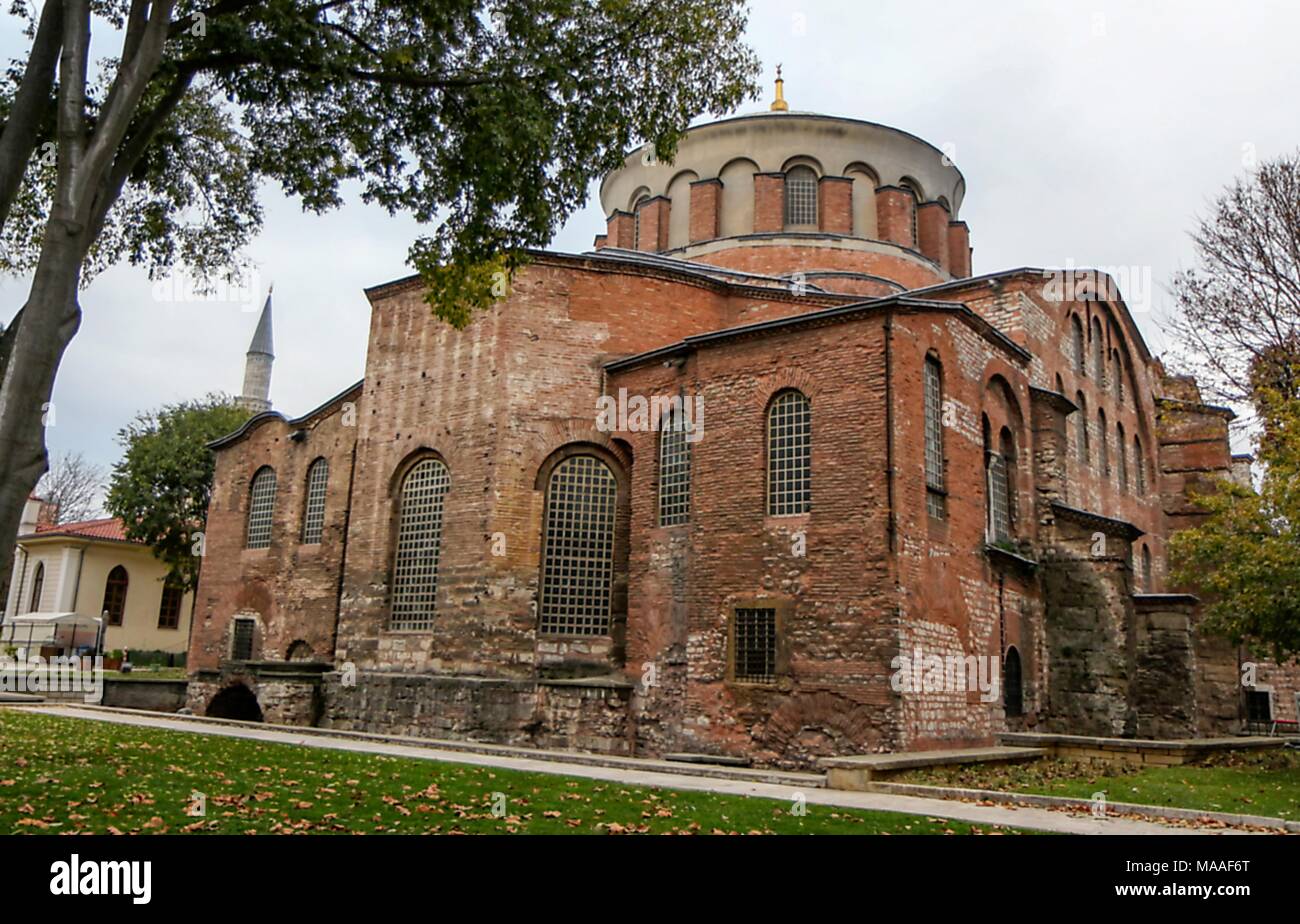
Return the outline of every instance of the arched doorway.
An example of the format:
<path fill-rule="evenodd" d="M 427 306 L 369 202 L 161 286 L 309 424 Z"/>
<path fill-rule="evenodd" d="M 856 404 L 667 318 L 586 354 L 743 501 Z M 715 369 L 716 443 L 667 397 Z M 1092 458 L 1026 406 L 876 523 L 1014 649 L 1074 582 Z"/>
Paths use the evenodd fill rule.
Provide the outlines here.
<path fill-rule="evenodd" d="M 254 694 L 244 684 L 234 684 L 223 689 L 216 694 L 208 705 L 205 715 L 209 717 L 261 722 L 263 718 L 262 712 Z"/>
<path fill-rule="evenodd" d="M 1021 661 L 1019 653 L 1016 647 L 1012 646 L 1007 649 L 1004 661 L 1003 678 L 1004 706 L 1005 716 L 1010 717 L 1023 715 L 1023 686 Z"/>

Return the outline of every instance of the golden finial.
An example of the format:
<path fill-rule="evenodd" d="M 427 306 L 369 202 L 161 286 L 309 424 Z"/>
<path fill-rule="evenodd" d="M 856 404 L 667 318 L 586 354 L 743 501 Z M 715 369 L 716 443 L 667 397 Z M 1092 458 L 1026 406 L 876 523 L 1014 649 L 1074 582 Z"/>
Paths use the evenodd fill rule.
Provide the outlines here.
<path fill-rule="evenodd" d="M 776 71 L 777 74 L 775 84 L 776 97 L 770 106 L 770 111 L 788 111 L 789 106 L 784 98 L 783 91 L 784 82 L 782 76 L 782 66 L 778 65 Z"/>

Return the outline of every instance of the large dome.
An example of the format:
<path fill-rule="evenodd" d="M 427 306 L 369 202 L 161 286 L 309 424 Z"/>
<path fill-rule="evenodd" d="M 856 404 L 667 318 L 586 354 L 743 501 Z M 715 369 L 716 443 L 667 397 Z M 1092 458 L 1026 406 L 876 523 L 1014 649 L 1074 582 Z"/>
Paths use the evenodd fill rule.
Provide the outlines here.
<path fill-rule="evenodd" d="M 938 148 L 904 131 L 865 121 L 775 108 L 781 101 L 780 82 L 774 111 L 728 118 L 689 129 L 682 138 L 673 164 L 659 163 L 648 145 L 629 154 L 623 167 L 606 176 L 599 193 L 609 226 L 595 246 L 637 250 L 770 275 L 798 274 L 823 288 L 866 294 L 886 294 L 970 275 L 969 229 L 958 218 L 966 187 L 962 174 Z"/>

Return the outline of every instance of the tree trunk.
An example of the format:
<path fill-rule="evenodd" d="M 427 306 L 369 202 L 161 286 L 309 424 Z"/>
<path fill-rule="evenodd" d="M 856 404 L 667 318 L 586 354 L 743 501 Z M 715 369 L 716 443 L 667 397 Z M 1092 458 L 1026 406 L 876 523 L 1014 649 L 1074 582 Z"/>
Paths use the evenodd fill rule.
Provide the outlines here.
<path fill-rule="evenodd" d="M 44 435 L 46 422 L 58 423 L 50 403 L 55 373 L 65 350 L 80 324 L 80 309 L 77 297 L 81 264 L 85 251 L 81 235 L 59 218 L 52 218 L 47 225 L 42 250 L 28 299 L 5 338 L 8 354 L 0 371 L 0 566 L 11 571 L 17 534 L 24 504 L 48 466 Z"/>

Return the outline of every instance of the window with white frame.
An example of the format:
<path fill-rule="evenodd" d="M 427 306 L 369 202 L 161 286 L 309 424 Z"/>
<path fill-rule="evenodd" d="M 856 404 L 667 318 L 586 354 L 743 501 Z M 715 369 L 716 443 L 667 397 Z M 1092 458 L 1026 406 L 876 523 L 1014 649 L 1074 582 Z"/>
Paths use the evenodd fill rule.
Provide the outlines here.
<path fill-rule="evenodd" d="M 774 516 L 787 516 L 807 513 L 811 508 L 811 409 L 809 399 L 799 391 L 790 390 L 781 393 L 772 401 L 768 414 L 768 514 Z"/>

